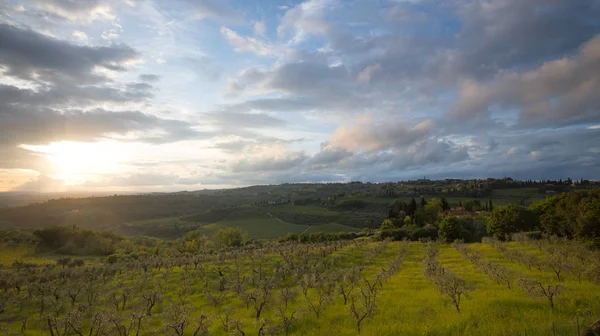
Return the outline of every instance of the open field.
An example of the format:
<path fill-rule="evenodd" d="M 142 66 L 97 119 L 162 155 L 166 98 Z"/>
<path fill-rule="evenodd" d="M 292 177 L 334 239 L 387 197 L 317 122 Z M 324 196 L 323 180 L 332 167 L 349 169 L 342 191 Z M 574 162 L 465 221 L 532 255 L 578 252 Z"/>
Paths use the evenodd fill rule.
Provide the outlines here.
<path fill-rule="evenodd" d="M 287 235 L 289 233 L 299 234 L 303 232 L 354 232 L 359 231 L 359 229 L 331 222 L 319 225 L 312 226 L 288 223 L 276 217 L 278 213 L 289 213 L 294 211 L 294 213 L 323 215 L 328 216 L 329 210 L 317 207 L 308 207 L 280 206 L 275 213 L 265 213 L 256 217 L 233 220 L 224 220 L 204 225 L 200 225 L 174 217 L 132 222 L 126 224 L 127 230 L 134 230 L 137 232 L 147 232 L 147 235 L 158 235 L 165 236 L 165 231 L 169 231 L 173 237 L 180 236 L 191 230 L 196 229 L 203 233 L 209 237 L 213 235 L 217 230 L 228 227 L 238 227 L 247 231 L 250 239 L 273 239 Z M 301 212 L 296 208 L 302 208 L 299 210 L 309 210 L 306 212 Z"/>
<path fill-rule="evenodd" d="M 314 226 L 291 224 L 281 221 L 275 218 L 267 218 L 252 218 L 244 220 L 222 221 L 200 227 L 200 230 L 210 236 L 218 230 L 227 227 L 238 227 L 247 231 L 250 239 L 273 239 L 287 235 L 289 233 L 299 234 L 305 232 L 355 232 L 359 229 L 333 223 Z"/>
<path fill-rule="evenodd" d="M 17 305 L 20 295 L 39 287 L 34 283 L 23 283 L 20 293 L 10 288 L 2 293 L 5 310 L 0 316 L 5 335 L 48 335 L 47 325 L 72 326 L 85 335 L 100 312 L 107 322 L 94 324 L 96 328 L 109 331 L 117 324 L 140 334 L 192 335 L 196 327 L 212 335 L 246 334 L 273 335 L 357 335 L 357 321 L 350 311 L 353 305 L 359 317 L 364 310 L 363 300 L 372 290 L 373 310 L 361 322 L 361 335 L 553 335 L 576 335 L 600 316 L 600 292 L 597 285 L 585 278 L 580 282 L 567 272 L 559 282 L 552 271 L 544 266 L 539 269 L 530 269 L 508 259 L 493 246 L 479 243 L 466 245 L 467 250 L 480 252 L 485 260 L 502 265 L 511 270 L 512 288 L 492 280 L 451 245 L 437 244 L 439 265 L 465 281 L 472 288 L 461 300 L 459 314 L 447 295 L 442 294 L 425 274 L 423 258 L 429 244 L 421 243 L 355 241 L 313 245 L 276 245 L 252 252 L 225 253 L 218 256 L 177 257 L 167 256 L 125 264 L 104 265 L 89 261 L 86 267 L 96 267 L 98 272 L 121 269 L 124 273 L 111 273 L 91 281 L 79 282 L 75 275 L 84 269 L 73 269 L 68 282 L 59 277 L 43 286 L 45 292 L 31 292 L 30 298 Z M 537 279 L 546 284 L 559 284 L 563 289 L 555 298 L 553 310 L 544 297 L 532 298 L 517 283 L 519 278 Z M 508 243 L 503 245 L 507 249 L 537 256 L 541 261 L 548 257 L 548 250 L 522 243 Z M 87 304 L 89 297 L 68 295 L 77 292 L 77 288 L 97 294 L 92 305 Z M 357 271 L 354 286 L 348 276 Z M 344 288 L 348 295 L 346 304 L 342 294 Z M 182 326 L 181 333 L 174 331 L 177 325 Z M 20 333 L 24 322 L 28 328 Z M 76 315 L 74 309 L 85 313 Z"/>
<path fill-rule="evenodd" d="M 35 248 L 30 245 L 4 244 L 0 244 L 0 265 L 7 267 L 11 265 L 16 261 L 25 263 L 29 263 L 41 265 L 50 264 L 54 263 L 52 259 L 45 258 L 35 254 Z"/>

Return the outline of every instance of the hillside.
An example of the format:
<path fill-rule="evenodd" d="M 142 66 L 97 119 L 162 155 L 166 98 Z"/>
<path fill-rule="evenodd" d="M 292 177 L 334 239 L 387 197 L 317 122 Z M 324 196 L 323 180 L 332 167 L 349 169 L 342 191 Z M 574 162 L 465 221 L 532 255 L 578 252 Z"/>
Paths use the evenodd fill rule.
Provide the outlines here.
<path fill-rule="evenodd" d="M 381 183 L 365 183 L 291 184 L 256 186 L 232 189 L 193 191 L 186 192 L 75 198 L 71 197 L 48 200 L 44 202 L 0 209 L 0 228 L 12 228 L 32 229 L 53 226 L 75 226 L 86 229 L 105 230 L 128 235 L 143 235 L 171 239 L 179 237 L 190 231 L 199 229 L 209 235 L 220 227 L 240 226 L 246 229 L 252 238 L 275 238 L 291 233 L 321 230 L 355 231 L 365 228 L 377 228 L 388 215 L 390 204 L 395 201 L 409 202 L 414 198 L 427 200 L 444 197 L 452 208 L 467 202 L 478 205 L 490 201 L 497 205 L 517 204 L 526 205 L 559 192 L 587 187 L 562 181 L 546 181 L 542 182 L 486 179 L 488 180 L 451 180 L 433 181 L 427 180 Z"/>

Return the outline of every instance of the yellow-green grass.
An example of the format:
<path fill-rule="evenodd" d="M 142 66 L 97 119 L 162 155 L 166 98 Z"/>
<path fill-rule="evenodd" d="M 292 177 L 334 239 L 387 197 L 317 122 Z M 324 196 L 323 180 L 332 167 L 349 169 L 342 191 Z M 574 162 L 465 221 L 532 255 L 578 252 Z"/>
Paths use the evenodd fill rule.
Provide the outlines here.
<path fill-rule="evenodd" d="M 555 312 L 544 300 L 530 298 L 517 288 L 510 290 L 501 284 L 497 284 L 479 271 L 450 245 L 439 245 L 441 265 L 474 285 L 475 289 L 462 301 L 460 315 L 446 297 L 442 296 L 423 275 L 422 258 L 426 244 L 410 243 L 406 257 L 399 271 L 379 289 L 377 308 L 374 316 L 363 321 L 362 335 L 553 335 L 553 328 L 556 335 L 577 335 L 576 321 L 578 316 L 582 329 L 600 315 L 600 293 L 597 286 L 586 282 L 578 284 L 574 277 L 567 276 L 563 284 L 571 289 L 558 300 Z M 291 331 L 291 335 L 357 335 L 355 320 L 351 317 L 348 305 L 344 305 L 341 297 L 337 295 L 318 319 L 307 309 L 304 298 L 299 294 L 295 303 L 291 304 L 287 311 L 297 310 L 296 320 Z M 372 242 L 358 249 L 352 244 L 329 255 L 344 258 L 343 267 L 364 266 L 363 273 L 371 276 L 387 266 L 400 252 L 402 242 L 392 242 L 368 265 L 364 254 L 376 242 Z M 470 249 L 482 252 L 487 260 L 502 264 L 516 271 L 520 276 L 536 278 L 548 282 L 553 281 L 554 275 L 547 270 L 530 270 L 506 259 L 493 247 L 483 244 L 468 244 Z M 181 288 L 184 270 L 175 268 L 169 280 L 168 290 L 162 294 L 163 300 L 153 311 L 153 317 L 149 323 L 157 329 L 164 321 L 160 317 L 177 298 L 177 290 Z M 256 334 L 257 328 L 251 311 L 232 293 L 228 292 L 222 304 L 235 310 L 234 316 L 243 323 L 246 334 Z M 201 289 L 201 284 L 191 276 L 191 287 L 196 290 L 189 298 L 196 308 L 192 316 L 206 315 L 213 316 L 220 311 L 208 303 Z M 533 253 L 541 253 L 532 246 L 510 243 L 507 247 Z M 211 335 L 228 335 L 220 326 L 220 322 L 215 318 L 211 327 Z M 277 311 L 271 306 L 264 311 L 263 317 L 273 319 Z M 280 259 L 276 254 L 267 257 L 267 268 Z M 26 335 L 43 335 L 32 327 Z M 160 271 L 154 276 L 160 278 L 165 272 Z M 122 277 L 126 283 L 129 276 L 124 274 Z"/>
<path fill-rule="evenodd" d="M 44 258 L 35 255 L 35 247 L 31 245 L 10 244 L 4 245 L 0 245 L 0 265 L 7 266 L 11 265 L 17 261 L 27 263 L 32 263 L 41 265 L 54 263 L 54 261 L 49 259 Z"/>

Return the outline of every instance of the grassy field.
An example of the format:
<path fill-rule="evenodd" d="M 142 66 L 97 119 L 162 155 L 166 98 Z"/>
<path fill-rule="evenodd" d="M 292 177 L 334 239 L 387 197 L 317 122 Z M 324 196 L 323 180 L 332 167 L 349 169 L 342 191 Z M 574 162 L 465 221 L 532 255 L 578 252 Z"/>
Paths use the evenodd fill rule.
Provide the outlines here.
<path fill-rule="evenodd" d="M 193 229 L 197 229 L 210 236 L 219 229 L 229 227 L 238 227 L 247 231 L 251 239 L 273 239 L 287 235 L 288 233 L 319 232 L 356 232 L 360 229 L 334 223 L 337 213 L 330 211 L 323 207 L 309 206 L 278 205 L 253 208 L 254 212 L 247 218 L 230 220 L 224 220 L 211 223 L 205 225 L 201 225 L 175 217 L 162 218 L 125 223 L 125 229 L 121 229 L 121 233 L 139 232 L 148 235 L 155 233 L 163 235 L 166 230 L 174 236 L 180 235 Z M 313 226 L 289 223 L 278 218 L 278 214 L 301 214 L 322 216 L 323 224 Z M 332 217 L 328 222 L 327 217 Z"/>
<path fill-rule="evenodd" d="M 557 298 L 555 309 L 551 309 L 545 299 L 528 297 L 517 285 L 510 289 L 491 280 L 466 259 L 451 245 L 438 245 L 440 264 L 471 284 L 474 289 L 461 301 L 461 313 L 457 312 L 448 299 L 437 291 L 423 272 L 423 256 L 427 244 L 415 242 L 409 244 L 399 269 L 377 287 L 376 307 L 372 315 L 362 322 L 361 335 L 575 335 L 600 317 L 600 292 L 598 285 L 585 281 L 578 283 L 574 277 L 567 274 L 560 284 L 566 288 Z M 190 288 L 186 290 L 187 299 L 192 305 L 190 318 L 197 318 L 201 315 L 207 316 L 212 322 L 208 328 L 211 335 L 241 334 L 232 330 L 227 333 L 218 319 L 227 308 L 246 335 L 255 335 L 265 318 L 273 324 L 278 320 L 277 293 L 272 293 L 260 320 L 255 320 L 252 304 L 246 305 L 229 288 L 216 304 L 212 304 L 210 297 L 219 291 L 206 292 L 202 277 L 215 276 L 216 272 L 202 273 L 194 269 L 185 271 L 180 267 L 175 267 L 170 271 L 154 269 L 151 273 L 139 272 L 125 272 L 115 284 L 108 286 L 107 291 L 149 291 L 148 282 L 167 282 L 162 286 L 161 299 L 151 315 L 144 319 L 145 331 L 139 335 L 146 335 L 166 324 L 172 311 L 171 305 L 181 298 L 181 285 L 189 282 Z M 358 335 L 355 320 L 350 313 L 350 303 L 345 304 L 337 291 L 327 300 L 319 317 L 310 309 L 306 302 L 315 302 L 316 289 L 309 289 L 308 296 L 303 298 L 300 288 L 298 283 L 292 287 L 294 298 L 284 310 L 288 314 L 295 312 L 288 335 Z M 373 279 L 382 269 L 386 269 L 401 252 L 403 243 L 397 242 L 387 243 L 369 242 L 361 246 L 350 244 L 329 254 L 323 253 L 323 260 L 335 260 L 335 266 L 332 270 L 360 266 L 365 279 Z M 532 270 L 510 261 L 494 248 L 485 244 L 468 244 L 468 249 L 481 252 L 486 260 L 504 265 L 515 272 L 515 279 L 522 277 L 538 279 L 546 283 L 556 283 L 554 274 L 548 269 Z M 519 243 L 507 243 L 507 248 L 536 255 L 541 258 L 548 257 L 533 246 Z M 262 259 L 260 272 L 273 270 L 273 266 L 281 261 L 277 254 L 269 254 Z M 36 321 L 34 317 L 24 335 L 45 335 Z M 8 328 L 13 331 L 19 330 L 20 322 L 16 322 Z M 301 257 L 305 248 L 299 245 L 296 256 Z M 249 262 L 245 259 L 244 264 L 250 275 Z M 228 262 L 226 272 L 231 272 L 232 263 Z M 207 263 L 203 267 L 210 269 L 215 264 Z M 126 310 L 121 315 L 125 318 L 130 310 Z M 376 247 L 382 247 L 381 251 L 373 252 Z M 250 286 L 250 291 L 256 294 L 256 289 Z M 233 225 L 237 223 L 222 223 L 219 225 Z M 168 328 L 161 334 L 170 334 Z M 183 335 L 193 335 L 188 331 Z M 281 331 L 273 334 L 283 335 Z M 357 288 L 354 293 L 359 296 Z"/>
<path fill-rule="evenodd" d="M 598 286 L 587 282 L 578 284 L 574 277 L 568 277 L 562 284 L 568 287 L 569 291 L 559 298 L 557 308 L 553 312 L 545 301 L 530 298 L 518 289 L 509 290 L 503 285 L 493 282 L 485 275 L 479 272 L 452 247 L 448 245 L 440 245 L 440 263 L 474 285 L 475 289 L 461 305 L 461 314 L 457 313 L 451 303 L 432 287 L 431 283 L 424 277 L 422 260 L 425 244 L 411 243 L 408 255 L 398 273 L 383 285 L 379 296 L 381 299 L 374 317 L 364 324 L 361 335 L 553 335 L 553 327 L 557 335 L 577 335 L 577 320 L 582 330 L 600 317 L 600 290 Z M 353 335 L 357 332 L 347 307 L 339 303 L 327 310 L 321 321 L 311 318 L 304 320 L 295 335 L 312 334 Z M 552 284 L 554 276 L 550 271 L 530 271 L 501 257 L 499 253 L 489 246 L 481 244 L 469 244 L 470 248 L 482 252 L 490 259 L 508 266 L 522 276 L 537 278 Z M 392 243 L 381 257 L 368 267 L 371 271 L 384 266 L 399 248 L 399 243 Z M 508 246 L 536 253 L 533 247 L 512 244 Z"/>
<path fill-rule="evenodd" d="M 223 221 L 203 226 L 199 229 L 210 236 L 219 229 L 227 227 L 238 227 L 247 231 L 250 239 L 272 239 L 284 236 L 290 233 L 299 234 L 305 232 L 353 232 L 358 231 L 358 229 L 338 224 L 333 223 L 314 226 L 299 225 L 282 222 L 275 218 L 266 217 L 264 218 L 254 218 L 243 220 Z"/>
<path fill-rule="evenodd" d="M 41 265 L 50 264 L 54 263 L 54 261 L 40 256 L 35 254 L 35 248 L 30 245 L 0 244 L 0 265 L 5 266 L 10 266 L 16 261 L 27 263 L 31 263 Z"/>

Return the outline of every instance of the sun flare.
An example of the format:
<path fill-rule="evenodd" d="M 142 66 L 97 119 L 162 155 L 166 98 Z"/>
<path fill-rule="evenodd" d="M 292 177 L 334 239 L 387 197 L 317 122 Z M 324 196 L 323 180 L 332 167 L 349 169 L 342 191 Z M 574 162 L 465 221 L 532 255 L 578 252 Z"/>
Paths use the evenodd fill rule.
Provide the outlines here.
<path fill-rule="evenodd" d="M 25 145 L 21 147 L 36 152 L 47 159 L 51 165 L 48 169 L 53 173 L 54 177 L 62 180 L 68 185 L 72 185 L 81 183 L 87 180 L 92 176 L 117 172 L 119 163 L 124 157 L 124 151 L 118 144 L 111 142 L 81 143 L 74 142 L 57 142 L 46 145 L 33 146 Z"/>

